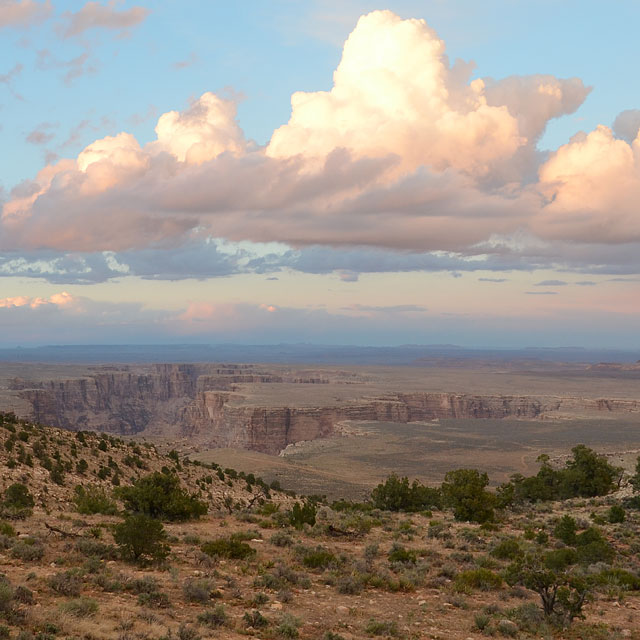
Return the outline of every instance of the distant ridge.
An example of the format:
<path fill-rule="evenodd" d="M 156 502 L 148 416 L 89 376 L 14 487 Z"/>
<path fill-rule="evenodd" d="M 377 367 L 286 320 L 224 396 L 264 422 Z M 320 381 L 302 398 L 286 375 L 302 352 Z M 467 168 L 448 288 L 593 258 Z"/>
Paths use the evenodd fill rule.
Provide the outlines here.
<path fill-rule="evenodd" d="M 212 344 L 175 344 L 171 345 L 55 345 L 32 347 L 0 348 L 0 361 L 24 363 L 167 363 L 186 362 L 293 363 L 418 366 L 430 365 L 434 359 L 479 360 L 489 360 L 501 362 L 534 361 L 596 364 L 601 362 L 620 363 L 637 362 L 640 358 L 640 350 L 592 349 L 577 347 L 530 347 L 519 349 L 485 348 L 472 348 L 450 345 L 355 346 L 347 345 L 287 344 L 268 345 Z"/>

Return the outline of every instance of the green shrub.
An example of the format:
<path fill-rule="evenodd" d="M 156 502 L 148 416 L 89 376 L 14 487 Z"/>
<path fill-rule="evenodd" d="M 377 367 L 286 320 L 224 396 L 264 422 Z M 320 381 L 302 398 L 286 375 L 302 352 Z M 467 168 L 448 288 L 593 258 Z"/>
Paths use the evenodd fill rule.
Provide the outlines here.
<path fill-rule="evenodd" d="M 51 481 L 60 486 L 64 486 L 65 482 L 65 471 L 63 466 L 58 462 L 49 470 L 49 474 Z"/>
<path fill-rule="evenodd" d="M 297 502 L 294 504 L 291 510 L 287 512 L 289 524 L 297 529 L 302 529 L 305 523 L 311 526 L 316 524 L 316 517 L 317 509 L 315 504 L 309 500 L 301 504 Z"/>
<path fill-rule="evenodd" d="M 551 569 L 545 565 L 546 558 L 538 554 L 529 554 L 523 562 L 514 563 L 506 570 L 507 580 L 510 585 L 519 584 L 537 593 L 540 597 L 545 617 L 553 623 L 565 627 L 571 624 L 574 619 L 582 616 L 582 608 L 592 588 L 594 581 L 593 577 L 587 577 L 569 569 L 559 570 Z"/>
<path fill-rule="evenodd" d="M 365 627 L 365 631 L 368 635 L 375 636 L 390 636 L 394 637 L 399 635 L 399 630 L 395 621 L 377 621 L 373 619 L 370 619 Z"/>
<path fill-rule="evenodd" d="M 159 585 L 157 579 L 151 575 L 147 575 L 142 577 L 131 580 L 126 586 L 127 590 L 135 594 L 148 593 L 153 593 L 159 591 Z"/>
<path fill-rule="evenodd" d="M 82 597 L 67 602 L 60 605 L 60 609 L 65 613 L 78 618 L 92 617 L 98 612 L 98 604 L 96 600 L 86 597 Z"/>
<path fill-rule="evenodd" d="M 474 619 L 474 624 L 475 628 L 481 632 L 488 628 L 489 624 L 491 620 L 491 617 L 485 613 L 480 612 L 475 614 Z"/>
<path fill-rule="evenodd" d="M 305 553 L 302 559 L 302 563 L 305 567 L 313 569 L 325 569 L 331 564 L 336 562 L 336 556 L 327 550 L 322 548 L 319 548 Z"/>
<path fill-rule="evenodd" d="M 572 448 L 573 457 L 567 461 L 565 470 L 563 475 L 561 491 L 564 497 L 592 497 L 606 495 L 614 488 L 614 481 L 622 471 L 610 465 L 605 456 L 599 454 L 582 444 Z"/>
<path fill-rule="evenodd" d="M 117 506 L 115 502 L 108 497 L 105 491 L 101 487 L 94 485 L 90 485 L 86 487 L 79 485 L 75 487 L 73 500 L 77 510 L 80 514 L 89 515 L 93 514 L 114 515 L 117 513 Z"/>
<path fill-rule="evenodd" d="M 575 549 L 567 547 L 550 551 L 544 554 L 544 564 L 546 568 L 555 571 L 563 571 L 578 562 L 578 555 Z"/>
<path fill-rule="evenodd" d="M 54 574 L 47 579 L 47 584 L 52 590 L 61 595 L 76 597 L 80 595 L 83 583 L 78 571 L 71 570 L 65 572 Z"/>
<path fill-rule="evenodd" d="M 114 539 L 125 559 L 140 561 L 149 559 L 157 561 L 165 559 L 170 549 L 166 543 L 167 535 L 162 524 L 150 517 L 141 514 L 128 517 L 114 528 Z"/>
<path fill-rule="evenodd" d="M 564 469 L 555 469 L 551 467 L 549 458 L 545 453 L 538 458 L 541 466 L 536 476 L 524 477 L 519 474 L 514 475 L 511 479 L 514 486 L 514 501 L 526 500 L 531 501 L 566 499 L 576 497 L 593 497 L 607 495 L 615 486 L 616 481 L 621 477 L 621 469 L 611 466 L 604 456 L 581 444 L 572 449 L 573 457 L 567 461 Z"/>
<path fill-rule="evenodd" d="M 486 473 L 481 473 L 474 469 L 459 469 L 446 473 L 441 488 L 444 504 L 452 508 L 454 512 L 454 517 L 458 520 L 482 523 L 492 520 L 494 515 L 495 496 L 486 490 L 489 480 Z"/>
<path fill-rule="evenodd" d="M 601 571 L 597 576 L 597 580 L 599 584 L 609 586 L 614 585 L 630 591 L 636 591 L 640 590 L 640 578 L 636 575 L 630 572 L 620 568 L 611 568 Z"/>
<path fill-rule="evenodd" d="M 294 541 L 292 537 L 287 533 L 283 531 L 279 531 L 274 533 L 269 540 L 270 543 L 278 547 L 287 547 L 292 546 Z"/>
<path fill-rule="evenodd" d="M 568 515 L 564 515 L 558 522 L 555 527 L 553 532 L 555 537 L 568 545 L 575 545 L 576 541 L 577 525 L 575 519 Z"/>
<path fill-rule="evenodd" d="M 439 490 L 422 485 L 416 480 L 410 485 L 407 477 L 400 478 L 393 473 L 385 482 L 378 485 L 371 493 L 371 499 L 375 508 L 390 511 L 399 511 L 414 512 L 441 507 L 441 495 Z"/>
<path fill-rule="evenodd" d="M 219 604 L 212 609 L 207 610 L 200 614 L 199 614 L 197 619 L 199 623 L 212 628 L 217 628 L 223 626 L 227 623 L 228 618 L 223 605 Z"/>
<path fill-rule="evenodd" d="M 258 610 L 254 610 L 249 612 L 245 612 L 243 619 L 246 626 L 251 628 L 258 629 L 266 627 L 269 623 L 268 619 L 263 616 Z"/>
<path fill-rule="evenodd" d="M 192 627 L 185 623 L 181 623 L 178 628 L 177 635 L 178 640 L 201 640 L 201 637 L 196 630 Z"/>
<path fill-rule="evenodd" d="M 409 550 L 396 543 L 392 547 L 388 555 L 388 560 L 390 563 L 411 564 L 415 564 L 417 560 L 417 554 L 414 550 Z"/>
<path fill-rule="evenodd" d="M 256 551 L 248 544 L 233 537 L 228 538 L 220 538 L 205 543 L 201 546 L 201 550 L 206 554 L 213 557 L 220 557 L 234 559 L 246 559 L 255 555 Z"/>
<path fill-rule="evenodd" d="M 626 517 L 626 512 L 624 508 L 619 505 L 612 505 L 607 514 L 608 522 L 612 524 L 625 522 L 624 521 Z"/>
<path fill-rule="evenodd" d="M 23 539 L 16 542 L 11 549 L 11 554 L 13 558 L 30 562 L 41 560 L 44 555 L 44 546 L 38 541 L 32 538 L 26 538 L 28 539 Z"/>
<path fill-rule="evenodd" d="M 30 605 L 34 603 L 33 591 L 23 585 L 19 585 L 14 592 L 14 600 L 22 604 L 28 604 Z"/>
<path fill-rule="evenodd" d="M 499 575 L 487 569 L 481 568 L 461 572 L 456 577 L 454 583 L 454 588 L 458 591 L 465 592 L 471 589 L 478 589 L 483 591 L 487 591 L 501 588 L 503 581 Z"/>
<path fill-rule="evenodd" d="M 544 632 L 545 618 L 544 613 L 533 603 L 526 603 L 509 611 L 507 614 L 510 619 L 517 623 L 520 630 L 532 635 L 543 637 L 548 636 Z"/>
<path fill-rule="evenodd" d="M 8 516 L 15 518 L 24 518 L 30 515 L 35 503 L 33 497 L 26 486 L 21 483 L 14 483 L 5 490 L 4 499 L 2 505 Z"/>
<path fill-rule="evenodd" d="M 298 627 L 301 625 L 301 621 L 289 614 L 284 614 L 276 628 L 276 632 L 280 637 L 294 639 L 299 637 Z"/>
<path fill-rule="evenodd" d="M 117 495 L 124 503 L 126 509 L 132 512 L 146 515 L 153 518 L 164 519 L 172 521 L 181 521 L 196 518 L 207 513 L 207 505 L 181 488 L 179 478 L 175 475 L 156 472 L 136 481 L 132 486 L 116 488 Z"/>
<path fill-rule="evenodd" d="M 498 543 L 489 553 L 494 557 L 503 560 L 514 560 L 524 554 L 517 540 L 511 538 L 507 538 Z"/>
<path fill-rule="evenodd" d="M 356 595 L 362 591 L 364 584 L 364 578 L 357 574 L 354 574 L 342 576 L 336 581 L 336 588 L 339 594 Z"/>
<path fill-rule="evenodd" d="M 5 576 L 0 576 L 0 612 L 6 613 L 10 611 L 13 605 L 14 593 L 13 587 L 9 581 Z"/>
<path fill-rule="evenodd" d="M 186 600 L 190 602 L 206 603 L 210 600 L 213 589 L 213 585 L 210 580 L 204 579 L 188 579 L 183 586 L 183 594 Z"/>
<path fill-rule="evenodd" d="M 598 562 L 610 562 L 615 557 L 615 551 L 598 528 L 592 526 L 587 529 L 576 536 L 576 545 L 580 564 L 592 564 Z"/>
<path fill-rule="evenodd" d="M 115 547 L 111 545 L 87 538 L 80 538 L 76 543 L 75 547 L 78 552 L 89 557 L 95 557 L 106 560 L 114 560 L 117 556 L 117 551 Z"/>
<path fill-rule="evenodd" d="M 140 606 L 156 608 L 168 608 L 170 604 L 169 596 L 165 593 L 160 591 L 153 591 L 151 592 L 140 593 L 138 596 L 138 603 Z"/>

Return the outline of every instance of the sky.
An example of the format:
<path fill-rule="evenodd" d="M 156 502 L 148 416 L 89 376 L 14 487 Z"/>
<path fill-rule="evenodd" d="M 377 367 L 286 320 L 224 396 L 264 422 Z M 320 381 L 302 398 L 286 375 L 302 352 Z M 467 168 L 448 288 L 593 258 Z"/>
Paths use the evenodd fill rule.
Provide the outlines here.
<path fill-rule="evenodd" d="M 571 346 L 640 349 L 640 86 L 637 81 L 639 2 L 635 1 L 391 0 L 382 5 L 362 0 L 128 1 L 0 0 L 0 345 L 166 343 L 456 344 L 469 347 Z"/>

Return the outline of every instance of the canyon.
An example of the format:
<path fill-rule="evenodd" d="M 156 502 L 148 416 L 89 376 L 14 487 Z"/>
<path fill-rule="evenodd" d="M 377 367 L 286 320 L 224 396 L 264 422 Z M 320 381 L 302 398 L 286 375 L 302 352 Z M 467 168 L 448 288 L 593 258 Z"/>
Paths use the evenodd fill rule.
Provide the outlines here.
<path fill-rule="evenodd" d="M 94 430 L 123 435 L 143 435 L 148 438 L 184 440 L 203 448 L 236 448 L 276 455 L 291 444 L 329 437 L 339 432 L 345 421 L 377 422 L 406 424 L 448 419 L 488 419 L 550 420 L 583 417 L 640 416 L 640 397 L 637 378 L 613 377 L 611 367 L 575 367 L 559 373 L 557 367 L 547 372 L 487 369 L 477 364 L 462 368 L 358 367 L 299 367 L 268 365 L 191 363 L 184 364 L 110 365 L 87 367 L 59 367 L 52 372 L 37 365 L 5 365 L 0 381 L 0 400 L 21 416 L 46 424 L 73 430 Z"/>

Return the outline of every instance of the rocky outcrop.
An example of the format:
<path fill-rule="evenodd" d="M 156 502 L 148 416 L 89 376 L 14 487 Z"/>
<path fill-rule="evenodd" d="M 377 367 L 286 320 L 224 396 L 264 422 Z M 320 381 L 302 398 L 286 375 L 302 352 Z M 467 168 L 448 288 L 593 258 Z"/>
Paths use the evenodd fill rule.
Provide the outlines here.
<path fill-rule="evenodd" d="M 231 405 L 229 393 L 207 392 L 198 396 L 195 403 L 186 410 L 182 426 L 183 435 L 201 438 L 210 446 L 243 448 L 276 454 L 291 443 L 330 436 L 338 423 L 347 420 L 396 422 L 401 423 L 453 418 L 501 419 L 505 418 L 534 419 L 578 405 L 601 411 L 640 411 L 640 402 L 617 400 L 587 400 L 575 398 L 539 398 L 528 396 L 485 396 L 449 393 L 415 393 L 363 399 L 361 403 L 337 407 L 252 407 Z"/>
<path fill-rule="evenodd" d="M 44 381 L 32 384 L 22 378 L 11 381 L 14 391 L 32 406 L 31 418 L 42 423 L 74 430 L 89 429 L 122 434 L 134 434 L 143 431 L 169 436 L 186 436 L 207 446 L 236 447 L 276 454 L 291 443 L 325 437 L 333 433 L 336 424 L 348 420 L 397 422 L 401 423 L 450 418 L 500 419 L 505 418 L 535 419 L 558 412 L 576 412 L 582 410 L 601 412 L 640 412 L 640 401 L 629 399 L 487 395 L 452 393 L 390 393 L 383 396 L 360 397 L 352 402 L 312 407 L 298 407 L 280 403 L 275 406 L 250 406 L 237 392 L 241 385 L 288 384 L 327 384 L 329 379 L 310 371 L 275 374 L 246 365 L 229 365 L 167 364 L 148 367 L 142 373 L 129 370 L 101 370 L 87 377 Z M 349 383 L 349 378 L 338 372 L 341 384 Z"/>

